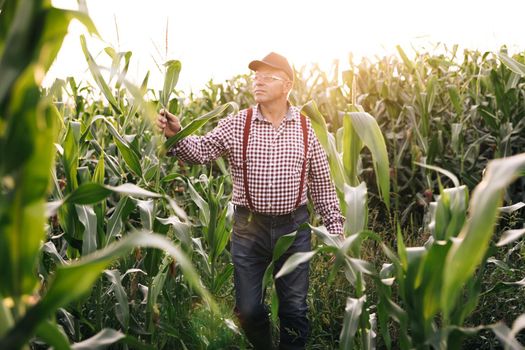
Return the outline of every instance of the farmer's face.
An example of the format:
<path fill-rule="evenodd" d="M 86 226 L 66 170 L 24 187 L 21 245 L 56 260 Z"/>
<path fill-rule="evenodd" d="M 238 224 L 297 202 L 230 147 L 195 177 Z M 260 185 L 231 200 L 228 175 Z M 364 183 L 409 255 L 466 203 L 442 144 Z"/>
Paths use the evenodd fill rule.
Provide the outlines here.
<path fill-rule="evenodd" d="M 281 99 L 286 100 L 292 85 L 292 83 L 284 72 L 267 67 L 262 67 L 257 70 L 253 76 L 253 93 L 256 103 L 263 103 L 272 102 Z"/>

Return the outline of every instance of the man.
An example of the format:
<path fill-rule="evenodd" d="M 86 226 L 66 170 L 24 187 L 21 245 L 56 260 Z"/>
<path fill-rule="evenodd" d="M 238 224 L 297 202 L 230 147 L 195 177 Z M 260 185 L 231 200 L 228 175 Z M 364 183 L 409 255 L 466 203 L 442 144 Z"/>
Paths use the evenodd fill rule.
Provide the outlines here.
<path fill-rule="evenodd" d="M 263 302 L 262 279 L 266 268 L 271 261 L 276 241 L 282 236 L 295 231 L 309 219 L 306 203 L 308 190 L 313 200 L 315 210 L 321 215 L 324 224 L 332 234 L 342 234 L 343 222 L 335 190 L 330 179 L 327 158 L 317 139 L 308 119 L 301 115 L 299 109 L 288 102 L 288 96 L 293 84 L 293 70 L 285 57 L 275 53 L 271 53 L 261 60 L 252 61 L 248 67 L 255 72 L 253 79 L 253 89 L 256 105 L 220 121 L 217 127 L 203 137 L 192 136 L 184 139 L 174 146 L 171 152 L 182 160 L 195 163 L 206 163 L 222 155 L 226 156 L 229 162 L 233 181 L 234 222 L 231 243 L 231 251 L 234 268 L 234 282 L 236 293 L 236 312 L 247 337 L 256 349 L 272 349 L 272 343 L 267 309 Z M 304 349 L 309 331 L 306 300 L 308 289 L 309 263 L 302 263 L 291 273 L 276 280 L 275 284 L 279 302 L 280 336 L 280 349 Z M 275 268 L 276 273 L 289 256 L 296 252 L 310 251 L 310 228 L 298 230 L 294 243 L 277 262 Z M 157 123 L 167 137 L 175 135 L 181 128 L 179 120 L 173 115 L 162 109 Z"/>

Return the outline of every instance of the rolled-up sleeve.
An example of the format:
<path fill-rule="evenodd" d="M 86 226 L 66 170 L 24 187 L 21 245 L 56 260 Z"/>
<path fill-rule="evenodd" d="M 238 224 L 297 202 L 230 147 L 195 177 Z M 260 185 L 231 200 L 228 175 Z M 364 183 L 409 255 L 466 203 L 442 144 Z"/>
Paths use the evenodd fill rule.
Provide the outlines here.
<path fill-rule="evenodd" d="M 210 132 L 203 136 L 189 136 L 183 139 L 173 146 L 169 153 L 170 155 L 175 156 L 186 162 L 197 164 L 206 164 L 223 155 L 228 154 L 233 133 L 233 124 L 232 126 L 234 116 L 231 115 L 219 121 L 218 125 Z"/>
<path fill-rule="evenodd" d="M 342 234 L 344 219 L 341 213 L 335 188 L 331 180 L 328 159 L 317 138 L 314 135 L 312 145 L 312 154 L 310 162 L 310 167 L 308 175 L 308 184 L 309 190 L 316 212 L 321 216 L 324 225 L 331 234 Z"/>

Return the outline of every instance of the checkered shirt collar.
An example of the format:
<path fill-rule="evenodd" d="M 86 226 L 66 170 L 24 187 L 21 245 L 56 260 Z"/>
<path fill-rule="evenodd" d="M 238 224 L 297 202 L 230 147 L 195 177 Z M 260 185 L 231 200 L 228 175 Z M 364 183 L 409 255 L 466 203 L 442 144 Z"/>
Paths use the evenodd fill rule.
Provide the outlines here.
<path fill-rule="evenodd" d="M 293 120 L 297 120 L 299 118 L 300 114 L 299 110 L 297 107 L 293 106 L 288 102 L 288 108 L 287 113 L 285 119 L 287 121 Z M 259 104 L 256 104 L 254 108 L 253 109 L 253 118 L 258 120 L 265 121 L 266 121 L 266 119 L 259 110 Z"/>

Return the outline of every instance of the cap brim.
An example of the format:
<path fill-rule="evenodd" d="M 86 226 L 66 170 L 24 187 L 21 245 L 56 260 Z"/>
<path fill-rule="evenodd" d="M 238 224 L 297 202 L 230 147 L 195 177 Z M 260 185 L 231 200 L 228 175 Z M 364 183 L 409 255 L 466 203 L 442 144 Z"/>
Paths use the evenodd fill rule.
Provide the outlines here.
<path fill-rule="evenodd" d="M 253 60 L 255 61 L 250 62 L 248 66 L 250 70 L 256 71 L 262 66 L 268 67 L 279 70 L 283 70 L 281 68 L 267 63 L 267 62 L 262 61 L 258 60 Z"/>

